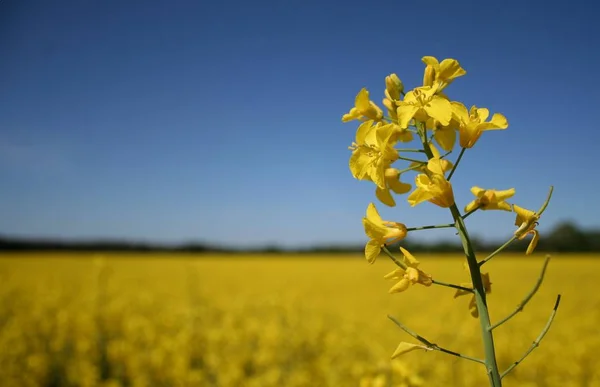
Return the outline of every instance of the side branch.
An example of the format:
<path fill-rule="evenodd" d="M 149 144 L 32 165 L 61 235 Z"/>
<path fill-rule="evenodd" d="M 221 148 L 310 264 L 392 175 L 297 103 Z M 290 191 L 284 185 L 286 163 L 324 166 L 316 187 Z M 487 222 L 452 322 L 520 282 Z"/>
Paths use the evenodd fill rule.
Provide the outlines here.
<path fill-rule="evenodd" d="M 517 236 L 513 236 L 506 242 L 496 250 L 484 259 L 478 263 L 480 267 L 502 251 L 517 239 Z"/>
<path fill-rule="evenodd" d="M 445 353 L 464 359 L 473 361 L 482 364 L 486 364 L 483 360 L 464 355 L 444 348 L 437 345 L 433 343 L 421 336 L 411 330 L 392 316 L 388 315 L 388 318 L 394 322 L 394 323 L 411 336 L 419 341 L 432 350 L 436 350 Z"/>
<path fill-rule="evenodd" d="M 473 289 L 449 283 L 442 282 L 434 279 L 432 279 L 432 283 L 436 285 L 438 285 L 452 288 L 461 290 L 466 292 L 473 293 L 474 291 Z"/>
<path fill-rule="evenodd" d="M 508 369 L 501 374 L 501 378 L 503 378 L 508 374 L 519 364 L 537 347 L 538 347 L 541 341 L 544 337 L 548 331 L 553 321 L 555 316 L 561 299 L 560 293 L 557 297 L 553 310 L 550 316 L 548 321 L 539 336 L 535 340 L 530 347 L 520 359 L 516 361 L 508 367 Z"/>
<path fill-rule="evenodd" d="M 434 225 L 423 226 L 419 227 L 415 227 L 407 228 L 407 232 L 414 231 L 424 230 L 431 229 L 442 228 L 446 228 L 455 227 L 455 224 L 453 223 L 450 224 Z"/>
<path fill-rule="evenodd" d="M 535 295 L 542 283 L 545 275 L 545 273 L 551 257 L 550 255 L 546 255 L 546 256 L 540 275 L 537 280 L 533 288 L 532 289 L 519 304 L 515 310 L 507 316 L 489 328 L 490 331 L 496 328 L 506 322 L 518 313 L 522 311 L 524 307 L 531 299 Z"/>

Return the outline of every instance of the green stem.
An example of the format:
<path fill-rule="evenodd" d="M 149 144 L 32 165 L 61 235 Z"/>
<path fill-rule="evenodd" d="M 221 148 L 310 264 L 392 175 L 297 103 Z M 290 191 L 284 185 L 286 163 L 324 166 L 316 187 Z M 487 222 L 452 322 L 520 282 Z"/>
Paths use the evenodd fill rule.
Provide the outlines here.
<path fill-rule="evenodd" d="M 486 364 L 483 360 L 475 358 L 465 355 L 449 350 L 431 342 L 415 332 L 411 330 L 392 316 L 388 315 L 388 318 L 391 320 L 399 327 L 407 333 L 422 343 L 428 348 L 432 350 L 436 350 L 445 353 L 461 358 L 483 364 Z"/>
<path fill-rule="evenodd" d="M 415 152 L 424 153 L 424 150 L 420 149 L 404 148 L 399 148 L 401 149 L 396 148 L 395 150 L 399 152 Z"/>
<path fill-rule="evenodd" d="M 518 360 L 513 363 L 501 374 L 501 378 L 504 378 L 508 374 L 529 355 L 534 349 L 538 347 L 541 341 L 544 337 L 548 331 L 553 321 L 555 316 L 561 299 L 561 295 L 559 294 L 556 301 L 552 312 L 545 326 L 542 331 L 529 348 L 523 356 Z"/>
<path fill-rule="evenodd" d="M 386 245 L 382 246 L 382 250 L 396 265 L 405 270 L 407 269 L 407 266 L 402 262 L 396 259 L 394 255 L 390 252 Z"/>
<path fill-rule="evenodd" d="M 427 164 L 427 161 L 420 160 L 416 159 L 409 158 L 401 156 L 398 156 L 398 159 L 407 161 L 416 162 L 422 164 Z"/>
<path fill-rule="evenodd" d="M 541 285 L 543 281 L 547 267 L 551 257 L 547 255 L 543 265 L 542 270 L 538 279 L 532 290 L 531 290 L 519 304 L 514 311 L 504 318 L 490 327 L 490 331 L 505 323 L 506 322 L 518 313 L 522 311 L 525 306 L 536 293 Z"/>
<path fill-rule="evenodd" d="M 456 223 L 456 227 L 460 236 L 468 264 L 475 295 L 476 304 L 479 315 L 480 327 L 483 340 L 485 357 L 485 363 L 491 387 L 500 387 L 502 385 L 495 354 L 493 335 L 489 327 L 491 327 L 484 285 L 482 279 L 480 269 L 465 225 L 459 210 L 454 203 L 450 208 L 453 217 Z"/>
<path fill-rule="evenodd" d="M 481 266 L 490 260 L 495 256 L 505 249 L 507 247 L 513 242 L 517 239 L 517 236 L 513 236 L 506 242 L 483 260 L 478 263 L 479 266 Z"/>
<path fill-rule="evenodd" d="M 480 208 L 478 207 L 475 208 L 462 215 L 462 216 L 463 221 L 465 219 L 469 216 L 475 212 Z"/>
<path fill-rule="evenodd" d="M 447 283 L 432 279 L 432 283 L 438 285 L 452 288 L 473 293 L 473 289 L 453 284 Z"/>
<path fill-rule="evenodd" d="M 416 227 L 407 228 L 407 232 L 414 231 L 431 229 L 442 228 L 446 228 L 455 227 L 455 224 L 451 223 L 452 224 L 433 225 L 426 226 Z"/>
<path fill-rule="evenodd" d="M 469 267 L 479 318 L 481 331 L 484 347 L 485 363 L 489 380 L 491 387 L 502 387 L 501 379 L 496 360 L 493 335 L 489 328 L 491 325 L 487 304 L 485 290 L 479 266 L 465 224 L 458 208 L 455 203 L 450 208 L 458 232 L 460 236 Z M 423 123 L 421 134 L 421 138 L 425 152 L 430 160 L 433 156 L 430 148 L 427 144 L 427 139 Z"/>
<path fill-rule="evenodd" d="M 461 160 L 466 149 L 467 148 L 462 148 L 457 159 L 452 168 L 447 179 L 449 182 L 454 173 Z"/>

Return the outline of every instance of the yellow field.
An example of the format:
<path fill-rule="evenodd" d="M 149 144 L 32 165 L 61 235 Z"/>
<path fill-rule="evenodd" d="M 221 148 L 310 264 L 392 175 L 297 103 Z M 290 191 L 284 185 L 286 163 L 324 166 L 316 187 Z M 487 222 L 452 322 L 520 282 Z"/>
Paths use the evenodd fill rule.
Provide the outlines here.
<path fill-rule="evenodd" d="M 242 257 L 215 256 L 198 258 L 182 255 L 77 255 L 4 255 L 0 260 L 0 386 L 429 386 L 486 386 L 488 380 L 481 365 L 438 352 L 413 351 L 392 362 L 390 356 L 400 341 L 416 342 L 385 317 L 392 315 L 434 343 L 471 356 L 482 357 L 478 322 L 468 313 L 468 297 L 454 299 L 452 288 L 415 286 L 400 294 L 388 295 L 387 290 L 393 284 L 381 278 L 395 267 L 383 255 L 372 267 L 360 256 L 334 257 Z M 540 346 L 504 380 L 506 386 L 600 386 L 600 286 L 600 258 L 589 256 L 555 256 L 550 264 L 543 286 L 524 311 L 494 332 L 501 370 L 520 357 L 544 327 L 559 292 L 563 297 L 555 323 Z M 544 257 L 540 255 L 532 258 L 499 256 L 485 266 L 493 283 L 489 300 L 493 322 L 511 311 L 534 284 Z M 442 281 L 459 283 L 468 280 L 461 259 L 419 256 L 422 269 Z"/>

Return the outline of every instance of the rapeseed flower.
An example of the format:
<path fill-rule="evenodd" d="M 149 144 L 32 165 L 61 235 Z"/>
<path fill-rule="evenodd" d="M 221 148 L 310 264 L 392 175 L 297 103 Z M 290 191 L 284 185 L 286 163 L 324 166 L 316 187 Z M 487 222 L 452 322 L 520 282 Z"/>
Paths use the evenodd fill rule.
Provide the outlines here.
<path fill-rule="evenodd" d="M 495 113 L 490 120 L 486 122 L 489 116 L 489 110 L 485 108 L 478 108 L 473 105 L 468 112 L 466 107 L 461 103 L 453 101 L 452 106 L 454 115 L 458 118 L 460 124 L 458 129 L 460 138 L 459 137 L 460 146 L 464 148 L 470 148 L 474 146 L 484 131 L 491 130 L 502 130 L 508 128 L 508 123 L 506 117 L 499 113 Z"/>
<path fill-rule="evenodd" d="M 454 197 L 451 183 L 445 178 L 444 174 L 446 166 L 440 158 L 433 158 L 428 161 L 426 173 L 420 174 L 415 178 L 415 184 L 417 188 L 411 193 L 407 199 L 409 203 L 413 207 L 422 202 L 427 201 L 444 208 L 448 208 L 454 204 Z"/>
<path fill-rule="evenodd" d="M 539 241 L 539 232 L 534 228 L 537 226 L 540 215 L 533 211 L 520 207 L 517 205 L 513 205 L 513 211 L 517 214 L 516 217 L 515 224 L 519 228 L 515 231 L 514 235 L 520 240 L 524 239 L 529 234 L 533 235 L 532 239 L 526 251 L 526 255 L 532 254 L 536 247 Z"/>
<path fill-rule="evenodd" d="M 432 86 L 437 85 L 440 91 L 449 85 L 454 79 L 466 74 L 466 71 L 462 68 L 457 60 L 448 58 L 443 60 L 441 63 L 433 56 L 426 56 L 421 59 L 427 65 L 424 73 L 423 86 Z"/>
<path fill-rule="evenodd" d="M 370 203 L 366 211 L 366 216 L 362 220 L 366 235 L 370 238 L 365 247 L 365 257 L 369 263 L 374 263 L 378 255 L 380 254 L 382 246 L 386 244 L 392 244 L 405 238 L 407 234 L 407 230 L 405 225 L 401 223 L 382 220 L 374 204 Z"/>
<path fill-rule="evenodd" d="M 452 117 L 452 106 L 446 98 L 435 94 L 438 90 L 436 87 L 424 86 L 415 89 L 406 93 L 404 100 L 396 102 L 398 106 L 396 110 L 398 121 L 398 125 L 402 128 L 407 128 L 410 122 L 413 118 L 419 121 L 425 122 L 430 118 L 436 119 L 443 125 L 448 125 Z"/>
<path fill-rule="evenodd" d="M 369 99 L 369 93 L 366 88 L 362 88 L 355 98 L 355 105 L 348 113 L 343 115 L 342 120 L 343 122 L 347 122 L 353 120 L 363 120 L 368 119 L 376 121 L 381 121 L 383 117 L 383 112 L 374 102 Z"/>
<path fill-rule="evenodd" d="M 402 292 L 409 288 L 412 285 L 419 283 L 425 286 L 431 286 L 432 282 L 432 277 L 429 275 L 418 269 L 419 261 L 407 250 L 402 247 L 399 248 L 403 254 L 403 262 L 406 266 L 406 268 L 398 268 L 384 276 L 384 278 L 399 281 L 389 289 L 389 294 Z"/>
<path fill-rule="evenodd" d="M 511 205 L 505 201 L 515 195 L 515 189 L 513 188 L 506 190 L 485 189 L 475 186 L 470 190 L 477 198 L 471 202 L 465 207 L 464 211 L 467 212 L 474 210 L 476 208 L 483 210 L 497 210 L 512 211 Z"/>

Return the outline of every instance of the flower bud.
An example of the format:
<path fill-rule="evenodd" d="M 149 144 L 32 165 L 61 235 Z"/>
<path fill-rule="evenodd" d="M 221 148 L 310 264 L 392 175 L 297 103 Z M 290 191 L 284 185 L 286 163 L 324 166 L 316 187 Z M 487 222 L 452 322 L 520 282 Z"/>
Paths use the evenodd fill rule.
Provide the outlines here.
<path fill-rule="evenodd" d="M 395 100 L 399 100 L 402 92 L 403 94 L 404 88 L 403 83 L 394 72 L 385 78 L 386 88 L 388 92 L 390 97 Z"/>

